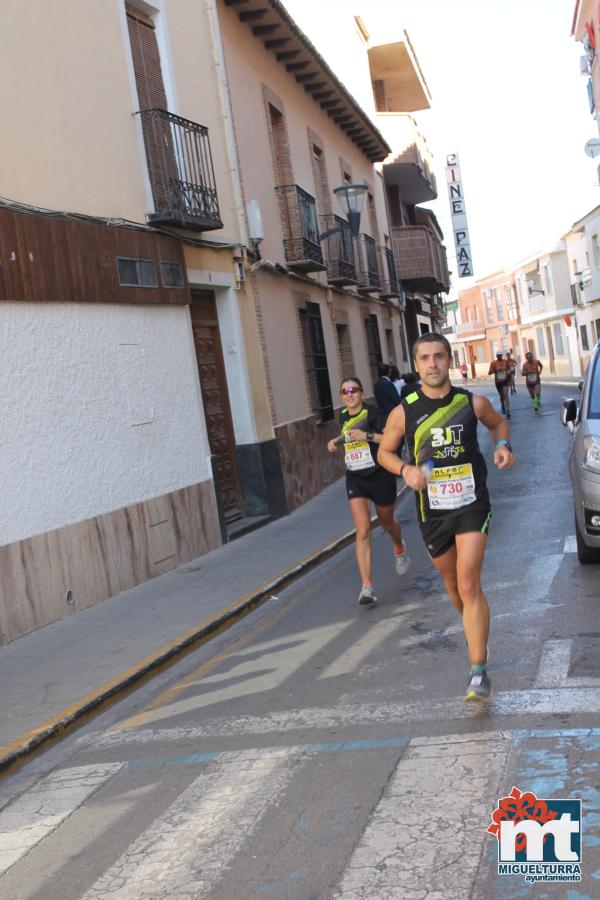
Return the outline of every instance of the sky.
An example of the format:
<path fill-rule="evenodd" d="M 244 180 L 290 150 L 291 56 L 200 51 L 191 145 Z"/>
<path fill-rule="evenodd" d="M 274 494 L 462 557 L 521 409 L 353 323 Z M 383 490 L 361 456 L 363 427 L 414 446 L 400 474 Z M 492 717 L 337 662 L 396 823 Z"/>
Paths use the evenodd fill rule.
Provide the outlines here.
<path fill-rule="evenodd" d="M 351 42 L 342 40 L 334 24 L 360 15 L 374 38 L 395 41 L 406 28 L 432 95 L 431 109 L 414 114 L 434 156 L 439 198 L 431 204 L 443 230 L 453 282 L 452 294 L 473 284 L 473 279 L 458 279 L 444 169 L 446 154 L 459 153 L 475 278 L 481 278 L 556 243 L 577 219 L 600 203 L 597 168 L 600 158 L 592 159 L 584 154 L 585 141 L 598 135 L 598 125 L 589 112 L 585 77 L 579 74 L 579 59 L 585 51 L 570 34 L 576 0 L 345 0 L 283 0 L 290 13 L 341 78 Z"/>

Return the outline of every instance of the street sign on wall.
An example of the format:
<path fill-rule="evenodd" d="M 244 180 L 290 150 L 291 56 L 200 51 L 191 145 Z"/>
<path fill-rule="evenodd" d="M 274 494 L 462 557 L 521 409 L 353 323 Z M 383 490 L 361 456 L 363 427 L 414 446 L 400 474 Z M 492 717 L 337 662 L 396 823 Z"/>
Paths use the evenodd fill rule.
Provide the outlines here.
<path fill-rule="evenodd" d="M 473 269 L 463 189 L 458 154 L 449 154 L 447 158 L 446 177 L 457 261 L 458 277 L 469 277 L 473 275 Z"/>

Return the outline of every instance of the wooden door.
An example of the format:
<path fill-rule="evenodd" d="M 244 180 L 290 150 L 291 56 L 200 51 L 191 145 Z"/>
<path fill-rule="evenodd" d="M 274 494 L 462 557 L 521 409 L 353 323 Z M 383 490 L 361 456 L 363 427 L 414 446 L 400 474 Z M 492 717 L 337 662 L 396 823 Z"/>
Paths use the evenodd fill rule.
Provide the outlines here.
<path fill-rule="evenodd" d="M 225 521 L 230 522 L 243 517 L 235 451 L 235 442 L 217 314 L 215 297 L 211 292 L 192 291 L 191 317 L 208 437 L 211 453 L 214 457 L 218 475 L 220 498 Z"/>

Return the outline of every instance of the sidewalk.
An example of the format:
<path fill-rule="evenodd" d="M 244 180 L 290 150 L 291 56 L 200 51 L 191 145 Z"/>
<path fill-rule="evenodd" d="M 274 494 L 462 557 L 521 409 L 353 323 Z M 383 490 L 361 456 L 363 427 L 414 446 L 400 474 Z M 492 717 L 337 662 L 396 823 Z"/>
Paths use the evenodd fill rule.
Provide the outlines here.
<path fill-rule="evenodd" d="M 89 712 L 167 661 L 178 659 L 182 651 L 233 624 L 295 577 L 354 540 L 354 532 L 345 497 L 345 479 L 340 479 L 292 514 L 267 525 L 163 575 L 0 647 L 0 772 Z"/>

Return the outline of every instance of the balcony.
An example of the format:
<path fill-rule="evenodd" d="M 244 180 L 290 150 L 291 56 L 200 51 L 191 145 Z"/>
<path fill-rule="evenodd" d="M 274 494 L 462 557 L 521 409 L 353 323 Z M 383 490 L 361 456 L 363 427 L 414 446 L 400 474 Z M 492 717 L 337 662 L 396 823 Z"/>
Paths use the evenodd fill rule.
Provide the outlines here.
<path fill-rule="evenodd" d="M 359 234 L 356 239 L 357 243 L 357 252 L 359 265 L 358 286 L 358 293 L 369 294 L 380 291 L 381 284 L 377 261 L 377 252 L 375 239 L 366 234 Z"/>
<path fill-rule="evenodd" d="M 397 277 L 394 259 L 393 252 L 389 247 L 384 246 L 379 248 L 382 256 L 382 270 L 384 273 L 384 277 L 381 283 L 381 297 L 385 299 L 394 298 L 398 298 L 402 296 L 401 286 Z"/>
<path fill-rule="evenodd" d="M 445 314 L 443 308 L 438 304 L 434 302 L 431 306 L 431 315 L 433 320 L 440 321 L 445 321 Z"/>
<path fill-rule="evenodd" d="M 412 116 L 408 114 L 394 113 L 378 113 L 378 122 L 388 142 L 393 148 L 383 167 L 385 185 L 397 187 L 403 202 L 410 205 L 432 200 L 437 197 L 437 184 L 433 169 L 433 160 L 425 139 L 419 130 Z"/>
<path fill-rule="evenodd" d="M 349 286 L 358 284 L 352 236 L 347 221 L 336 215 L 319 216 L 322 234 L 334 229 L 340 228 L 341 230 L 324 238 L 322 242 L 327 268 L 327 279 L 330 284 L 337 286 Z"/>
<path fill-rule="evenodd" d="M 319 225 L 315 199 L 296 184 L 276 187 L 279 199 L 284 227 L 284 248 L 286 263 L 290 269 L 305 272 L 321 271 L 326 269 L 323 259 L 323 255 L 319 238 Z"/>
<path fill-rule="evenodd" d="M 472 333 L 480 333 L 485 331 L 485 324 L 483 320 L 474 320 L 469 322 L 457 323 L 454 327 L 455 333 L 458 335 L 462 335 Z"/>
<path fill-rule="evenodd" d="M 166 225 L 197 231 L 208 231 L 222 228 L 209 137 L 207 128 L 161 109 L 140 110 L 148 170 L 155 210 L 147 215 L 149 224 Z"/>
<path fill-rule="evenodd" d="M 400 281 L 413 289 L 432 294 L 448 292 L 450 284 L 445 249 L 430 229 L 425 226 L 392 226 L 392 243 L 397 274 Z"/>

